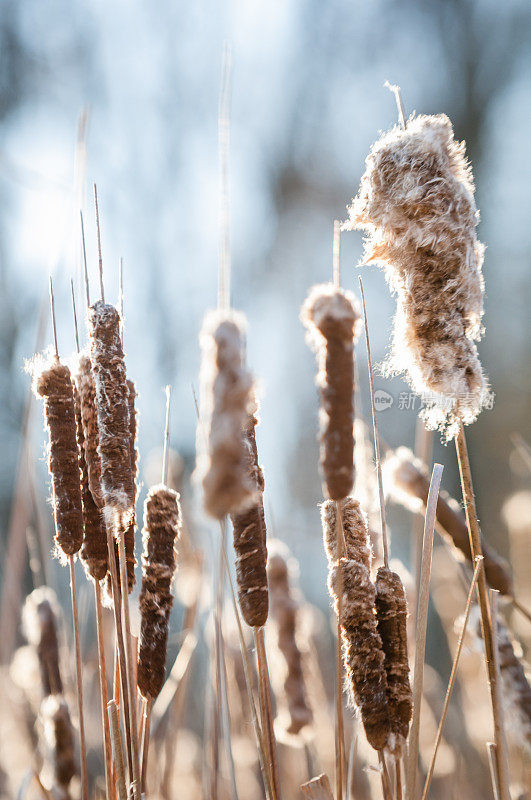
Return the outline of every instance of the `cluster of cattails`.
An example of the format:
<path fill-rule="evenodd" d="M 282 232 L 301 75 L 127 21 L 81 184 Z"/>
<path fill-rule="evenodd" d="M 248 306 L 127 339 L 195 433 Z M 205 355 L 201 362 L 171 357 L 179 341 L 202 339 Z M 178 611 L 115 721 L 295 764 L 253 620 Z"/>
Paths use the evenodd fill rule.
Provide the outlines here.
<path fill-rule="evenodd" d="M 415 512 L 425 512 L 429 489 L 429 474 L 425 465 L 407 447 L 401 447 L 394 451 L 390 452 L 384 461 L 383 468 L 386 479 L 385 485 L 390 497 L 396 502 Z M 452 498 L 444 491 L 440 491 L 436 511 L 438 528 L 445 540 L 451 544 L 459 554 L 472 564 L 469 535 L 465 516 L 456 500 Z M 507 562 L 482 538 L 482 551 L 486 578 L 490 586 L 504 595 L 511 595 L 513 590 L 511 574 Z"/>
<path fill-rule="evenodd" d="M 329 590 L 334 600 L 336 614 L 339 610 L 341 586 L 341 622 L 345 668 L 352 700 L 359 709 L 368 742 L 377 750 L 382 750 L 388 745 L 390 732 L 390 718 L 387 694 L 388 690 L 385 666 L 385 656 L 375 614 L 376 590 L 370 575 L 371 554 L 369 549 L 367 524 L 358 502 L 349 496 L 339 504 L 341 519 L 338 518 L 338 509 L 335 503 L 329 500 L 324 502 L 321 509 L 324 542 L 329 562 Z M 342 535 L 344 539 L 344 557 L 338 558 L 343 549 Z"/>
<path fill-rule="evenodd" d="M 142 586 L 139 600 L 141 617 L 137 674 L 138 687 L 143 697 L 151 700 L 157 697 L 161 690 L 164 682 L 169 619 L 173 601 L 171 586 L 176 566 L 176 546 L 181 527 L 181 515 L 178 493 L 162 484 L 151 488 L 145 501 L 144 512 L 142 571 Z"/>
<path fill-rule="evenodd" d="M 464 145 L 454 141 L 451 123 L 445 115 L 421 116 L 410 119 L 404 129 L 397 126 L 383 135 L 372 147 L 358 194 L 351 205 L 346 229 L 360 228 L 366 230 L 365 261 L 384 264 L 388 282 L 398 300 L 389 370 L 396 372 L 405 372 L 415 392 L 428 396 L 425 417 L 430 427 L 445 427 L 448 437 L 456 434 L 459 419 L 468 424 L 475 419 L 488 399 L 487 385 L 478 356 L 475 341 L 480 338 L 483 309 L 483 280 L 481 270 L 484 248 L 476 238 L 477 214 L 472 175 L 464 154 Z"/>
<path fill-rule="evenodd" d="M 312 723 L 313 715 L 308 699 L 303 666 L 303 657 L 297 639 L 299 620 L 299 609 L 293 586 L 295 581 L 293 561 L 286 547 L 279 542 L 275 541 L 270 543 L 267 571 L 271 610 L 271 616 L 276 626 L 276 643 L 285 663 L 283 687 L 287 703 L 288 720 L 283 727 L 288 734 L 296 735 Z"/>
<path fill-rule="evenodd" d="M 352 293 L 335 287 L 331 283 L 313 287 L 301 310 L 301 318 L 308 331 L 309 342 L 317 354 L 319 370 L 317 378 L 321 401 L 319 418 L 321 435 L 320 450 L 320 460 L 324 483 L 323 488 L 325 495 L 333 500 L 341 500 L 351 492 L 354 480 L 354 345 L 360 317 L 357 302 Z"/>

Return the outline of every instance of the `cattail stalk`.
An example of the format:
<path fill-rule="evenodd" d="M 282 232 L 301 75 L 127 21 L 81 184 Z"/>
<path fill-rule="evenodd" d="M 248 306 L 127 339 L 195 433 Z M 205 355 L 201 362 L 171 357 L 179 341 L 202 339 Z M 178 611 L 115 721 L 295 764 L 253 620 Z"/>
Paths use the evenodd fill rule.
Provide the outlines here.
<path fill-rule="evenodd" d="M 494 735 L 497 758 L 498 778 L 501 800 L 510 800 L 507 776 L 504 773 L 504 763 L 507 758 L 504 743 L 505 738 L 503 721 L 499 701 L 496 690 L 496 673 L 491 614 L 485 570 L 481 561 L 478 583 L 478 596 L 481 615 L 481 627 L 484 644 L 486 665 L 494 723 Z M 481 536 L 476 509 L 474 492 L 463 423 L 461 423 L 456 441 L 456 447 L 468 529 L 470 540 L 470 547 L 474 559 L 482 555 Z"/>

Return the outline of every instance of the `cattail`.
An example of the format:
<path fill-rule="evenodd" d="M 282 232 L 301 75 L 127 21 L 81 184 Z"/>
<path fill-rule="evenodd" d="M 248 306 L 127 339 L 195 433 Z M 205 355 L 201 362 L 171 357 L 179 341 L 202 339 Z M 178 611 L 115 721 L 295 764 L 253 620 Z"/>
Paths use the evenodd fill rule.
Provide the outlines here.
<path fill-rule="evenodd" d="M 175 548 L 181 529 L 181 515 L 178 494 L 163 484 L 151 488 L 145 501 L 144 512 L 142 571 L 142 585 L 139 601 L 141 616 L 137 679 L 140 692 L 146 698 L 155 699 L 161 691 L 164 681 L 169 618 L 173 600 L 170 589 L 176 566 Z"/>
<path fill-rule="evenodd" d="M 256 402 L 248 415 L 244 433 L 247 450 L 246 456 L 248 476 L 254 488 L 254 501 L 247 509 L 231 515 L 235 555 L 239 602 L 244 619 L 252 627 L 259 627 L 265 624 L 268 614 L 268 588 L 266 566 L 267 561 L 266 528 L 263 500 L 264 480 L 262 470 L 258 462 L 258 455 L 256 443 L 255 428 L 258 423 Z"/>
<path fill-rule="evenodd" d="M 61 694 L 63 690 L 59 661 L 59 651 L 57 631 L 59 609 L 54 591 L 48 587 L 39 587 L 27 596 L 22 612 L 22 619 L 25 636 L 36 652 L 38 659 L 43 693 L 45 697 L 52 694 Z"/>
<path fill-rule="evenodd" d="M 198 432 L 198 463 L 197 472 L 202 481 L 205 508 L 211 516 L 221 520 L 225 515 L 243 510 L 253 502 L 255 490 L 247 468 L 247 450 L 243 435 L 253 381 L 243 362 L 245 322 L 244 316 L 233 311 L 228 314 L 215 311 L 206 315 L 200 338 L 202 353 L 201 377 L 201 415 Z"/>
<path fill-rule="evenodd" d="M 360 316 L 357 302 L 353 294 L 328 284 L 313 287 L 301 310 L 301 320 L 308 330 L 310 346 L 317 352 L 319 371 L 316 380 L 321 397 L 320 420 L 321 437 L 320 454 L 321 468 L 324 480 L 323 493 L 332 499 L 339 500 L 347 496 L 352 489 L 354 478 L 353 434 L 354 412 L 354 342 Z"/>
<path fill-rule="evenodd" d="M 135 544 L 136 514 L 135 505 L 138 491 L 137 480 L 138 468 L 137 429 L 137 412 L 135 406 L 135 400 L 137 396 L 136 388 L 134 382 L 128 378 L 127 382 L 128 392 L 129 422 L 129 428 L 130 436 L 129 441 L 131 469 L 134 492 L 134 503 L 132 516 L 125 531 L 124 538 L 128 588 L 128 592 L 131 592 L 136 582 L 135 569 L 136 571 Z"/>
<path fill-rule="evenodd" d="M 409 678 L 409 669 L 407 635 L 407 603 L 404 588 L 398 574 L 385 567 L 380 567 L 377 572 L 376 585 L 376 607 L 378 627 L 385 656 L 385 669 L 387 680 L 387 695 L 389 711 L 391 736 L 389 742 L 389 747 L 392 752 L 400 754 L 407 738 L 412 714 L 412 693 Z"/>
<path fill-rule="evenodd" d="M 284 688 L 289 714 L 289 722 L 286 726 L 287 733 L 295 735 L 312 723 L 313 715 L 307 699 L 304 676 L 302 655 L 297 642 L 298 614 L 298 605 L 293 595 L 291 584 L 293 580 L 293 567 L 290 572 L 288 560 L 289 554 L 286 547 L 276 542 L 273 550 L 270 554 L 267 565 L 267 571 L 271 603 L 271 613 L 276 623 L 278 648 L 284 657 L 286 669 L 285 671 Z"/>
<path fill-rule="evenodd" d="M 104 506 L 107 512 L 116 511 L 130 518 L 134 502 L 134 490 L 131 469 L 130 446 L 130 428 L 128 394 L 123 351 L 120 332 L 120 318 L 117 310 L 111 305 L 98 301 L 89 308 L 91 351 L 91 357 L 96 393 L 96 400 L 101 468 L 101 483 Z"/>
<path fill-rule="evenodd" d="M 425 465 L 407 448 L 401 447 L 388 455 L 383 465 L 386 476 L 385 484 L 392 499 L 415 512 L 425 512 L 429 488 L 430 477 Z M 438 499 L 436 515 L 439 530 L 446 540 L 452 544 L 471 565 L 472 559 L 466 519 L 458 503 L 445 492 L 441 491 Z M 481 543 L 486 579 L 490 586 L 504 595 L 512 595 L 513 589 L 511 576 L 507 562 L 490 547 L 482 536 Z"/>
<path fill-rule="evenodd" d="M 83 542 L 83 523 L 79 463 L 73 388 L 70 371 L 66 365 L 61 364 L 57 356 L 50 359 L 35 359 L 30 366 L 33 376 L 33 387 L 36 394 L 44 398 L 44 413 L 49 435 L 49 469 L 52 479 L 56 553 L 60 556 L 69 557 L 78 552 Z"/>
<path fill-rule="evenodd" d="M 357 501 L 349 497 L 340 502 L 347 557 L 337 561 L 338 547 L 336 528 L 336 510 L 334 501 L 325 501 L 321 507 L 321 514 L 324 540 L 329 562 L 329 591 L 334 600 L 336 615 L 339 609 L 338 586 L 339 581 L 338 570 L 341 569 L 343 591 L 341 620 L 345 669 L 348 676 L 351 697 L 359 708 L 367 739 L 374 749 L 381 750 L 389 744 L 390 722 L 387 695 L 387 682 L 384 664 L 385 659 L 375 613 L 376 590 L 371 580 L 369 570 L 370 558 L 367 524 Z"/>
<path fill-rule="evenodd" d="M 108 567 L 107 533 L 101 509 L 95 503 L 93 494 L 90 489 L 88 463 L 87 465 L 83 420 L 82 422 L 83 412 L 79 388 L 75 388 L 74 394 L 79 452 L 84 535 L 80 556 L 87 575 L 93 579 L 99 581 L 105 577 Z M 76 377 L 76 387 L 86 378 L 78 373 Z"/>
<path fill-rule="evenodd" d="M 451 123 L 445 115 L 421 116 L 409 119 L 406 129 L 395 126 L 374 144 L 368 157 L 359 192 L 350 207 L 345 229 L 366 229 L 365 257 L 366 263 L 377 262 L 385 266 L 387 280 L 398 301 L 389 371 L 406 374 L 414 391 L 429 396 L 424 415 L 429 427 L 445 429 L 451 439 L 457 431 L 459 418 L 466 424 L 473 422 L 488 401 L 489 394 L 475 343 L 482 335 L 483 289 L 482 266 L 484 249 L 476 236 L 478 213 L 475 206 L 473 177 L 464 152 L 464 144 L 455 142 Z"/>
<path fill-rule="evenodd" d="M 67 703 L 61 695 L 51 695 L 41 702 L 40 719 L 43 731 L 43 740 L 45 752 L 45 762 L 53 776 L 54 783 L 66 790 L 72 778 L 77 772 L 75 759 L 74 734 Z"/>
<path fill-rule="evenodd" d="M 83 448 L 87 469 L 89 487 L 95 504 L 101 509 L 104 505 L 101 486 L 101 464 L 98 450 L 99 440 L 96 400 L 96 390 L 90 357 L 88 353 L 84 352 L 79 355 L 76 379 L 76 386 L 80 397 L 81 415 L 83 434 Z"/>

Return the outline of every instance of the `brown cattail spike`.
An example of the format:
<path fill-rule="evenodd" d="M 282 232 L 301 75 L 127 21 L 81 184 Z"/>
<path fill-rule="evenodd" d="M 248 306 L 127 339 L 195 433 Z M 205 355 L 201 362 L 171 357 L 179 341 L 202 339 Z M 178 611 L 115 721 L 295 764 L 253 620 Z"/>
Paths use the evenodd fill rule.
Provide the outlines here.
<path fill-rule="evenodd" d="M 513 641 L 506 626 L 498 618 L 498 647 L 500 672 L 502 683 L 502 696 L 508 724 L 507 729 L 511 735 L 515 744 L 525 752 L 527 757 L 531 757 L 531 689 L 522 663 L 520 659 L 521 651 L 520 645 Z"/>
<path fill-rule="evenodd" d="M 144 546 L 142 560 L 142 587 L 139 600 L 141 619 L 137 679 L 139 689 L 143 697 L 153 699 L 157 697 L 164 683 L 169 617 L 173 601 L 170 589 L 176 565 L 175 546 L 181 530 L 181 515 L 178 494 L 164 485 L 160 485 L 151 488 L 145 501 L 143 538 Z"/>
<path fill-rule="evenodd" d="M 385 656 L 385 668 L 387 679 L 387 693 L 391 734 L 389 747 L 392 752 L 400 754 L 407 738 L 412 714 L 412 694 L 409 677 L 409 667 L 407 641 L 407 604 L 405 592 L 400 577 L 394 572 L 384 567 L 380 567 L 377 572 L 376 585 L 376 605 L 378 628 Z"/>
<path fill-rule="evenodd" d="M 53 783 L 67 790 L 72 778 L 77 773 L 75 758 L 74 733 L 67 703 L 61 695 L 51 695 L 43 701 L 40 711 L 40 720 L 42 725 L 45 753 L 45 765 L 53 776 Z"/>
<path fill-rule="evenodd" d="M 289 714 L 289 722 L 286 728 L 287 733 L 295 735 L 312 723 L 313 715 L 308 702 L 304 677 L 302 655 L 297 642 L 298 612 L 298 605 L 293 595 L 291 584 L 293 579 L 289 569 L 287 548 L 281 548 L 279 542 L 273 553 L 269 555 L 267 570 L 271 604 L 271 613 L 276 623 L 278 647 L 284 658 L 286 666 L 284 689 L 287 701 Z"/>
<path fill-rule="evenodd" d="M 368 157 L 359 192 L 350 209 L 346 229 L 360 228 L 369 232 L 365 244 L 365 261 L 384 265 L 388 282 L 398 299 L 391 356 L 388 366 L 390 372 L 406 373 L 414 391 L 429 398 L 423 415 L 430 427 L 441 427 L 450 439 L 457 434 L 459 418 L 466 424 L 473 421 L 488 401 L 489 393 L 475 344 L 482 334 L 481 319 L 483 312 L 483 281 L 481 270 L 484 249 L 475 236 L 478 214 L 475 204 L 473 178 L 464 153 L 464 144 L 454 141 L 451 123 L 445 115 L 421 116 L 409 119 L 405 129 L 395 126 L 374 144 Z"/>
<path fill-rule="evenodd" d="M 201 383 L 201 410 L 198 435 L 198 473 L 202 481 L 205 508 L 209 514 L 220 520 L 227 514 L 241 511 L 253 501 L 254 487 L 248 476 L 246 446 L 243 435 L 253 380 L 243 362 L 245 321 L 243 315 L 232 312 L 210 312 L 205 319 L 200 339 L 202 350 Z"/>
<path fill-rule="evenodd" d="M 342 631 L 345 668 L 348 678 L 351 697 L 359 708 L 368 742 L 377 750 L 382 750 L 389 744 L 390 722 L 387 695 L 387 682 L 384 664 L 384 654 L 374 611 L 376 596 L 376 590 L 371 580 L 368 565 L 370 558 L 367 525 L 356 501 L 349 497 L 341 503 L 343 519 L 351 519 L 351 538 L 346 543 L 348 557 L 340 560 L 343 587 L 342 610 Z M 337 542 L 335 536 L 335 527 L 330 529 L 330 522 L 334 517 L 329 506 L 336 504 L 329 500 L 322 503 L 321 512 L 324 540 L 329 562 L 329 588 L 337 614 L 339 602 L 337 594 L 338 581 Z"/>
<path fill-rule="evenodd" d="M 58 610 L 57 599 L 53 590 L 47 587 L 38 587 L 26 599 L 22 613 L 23 626 L 25 635 L 29 643 L 35 648 L 38 658 L 42 685 L 43 695 L 62 694 L 63 688 L 59 663 L 59 651 L 57 630 L 58 624 Z"/>
<path fill-rule="evenodd" d="M 96 390 L 90 357 L 88 353 L 82 352 L 79 357 L 76 378 L 76 384 L 80 400 L 82 425 L 83 429 L 83 447 L 87 467 L 89 487 L 95 504 L 100 508 L 104 505 L 101 487 L 101 464 L 98 450 L 99 444 L 99 439 L 96 400 Z"/>
<path fill-rule="evenodd" d="M 301 318 L 309 333 L 309 342 L 318 355 L 319 369 L 317 380 L 321 398 L 320 420 L 321 436 L 321 467 L 324 479 L 323 492 L 332 499 L 339 500 L 347 496 L 352 489 L 354 477 L 353 452 L 354 390 L 354 344 L 359 312 L 356 300 L 352 294 L 328 284 L 313 287 L 301 310 Z"/>
<path fill-rule="evenodd" d="M 408 448 L 401 447 L 388 455 L 383 466 L 386 477 L 386 486 L 391 498 L 415 512 L 424 512 L 429 490 L 429 474 L 425 466 Z M 445 492 L 440 491 L 436 512 L 439 531 L 462 555 L 472 565 L 472 559 L 466 519 L 458 503 Z M 485 573 L 489 585 L 504 595 L 512 595 L 513 590 L 512 579 L 508 564 L 482 537 L 481 542 Z"/>
<path fill-rule="evenodd" d="M 80 552 L 80 556 L 87 575 L 93 579 L 99 581 L 105 577 L 108 567 L 107 535 L 105 524 L 101 510 L 95 503 L 89 487 L 89 480 L 88 469 L 85 454 L 85 443 L 83 430 L 80 392 L 75 388 L 74 395 L 76 415 L 80 470 L 84 532 L 83 544 Z"/>
<path fill-rule="evenodd" d="M 120 333 L 120 320 L 117 309 L 98 300 L 89 310 L 92 367 L 95 381 L 99 438 L 99 451 L 101 463 L 101 481 L 103 501 L 106 509 L 130 516 L 134 503 L 134 489 L 131 471 L 130 448 L 130 427 L 128 397 L 124 359 Z"/>
<path fill-rule="evenodd" d="M 255 431 L 258 421 L 255 407 L 249 415 L 245 429 L 245 440 L 247 447 L 247 471 L 255 490 L 255 500 L 251 506 L 245 510 L 231 515 L 236 563 L 236 571 L 239 601 L 243 616 L 248 625 L 255 627 L 264 626 L 268 615 L 268 590 L 266 566 L 267 560 L 266 527 L 263 500 L 264 481 L 261 467 L 259 467 Z"/>
<path fill-rule="evenodd" d="M 30 366 L 33 376 L 34 393 L 44 398 L 44 413 L 49 435 L 49 469 L 52 480 L 56 548 L 59 555 L 70 556 L 78 552 L 83 542 L 83 524 L 79 464 L 73 389 L 69 367 L 60 363 L 56 357 L 50 360 L 35 359 Z"/>

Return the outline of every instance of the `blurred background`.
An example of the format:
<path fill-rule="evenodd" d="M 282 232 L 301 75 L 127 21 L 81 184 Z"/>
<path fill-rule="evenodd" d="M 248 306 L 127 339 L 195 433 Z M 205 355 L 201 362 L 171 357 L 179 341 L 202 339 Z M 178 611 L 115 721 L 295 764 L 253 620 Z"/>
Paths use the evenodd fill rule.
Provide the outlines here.
<path fill-rule="evenodd" d="M 481 219 L 479 237 L 485 243 L 486 333 L 479 350 L 497 400 L 468 432 L 481 523 L 486 536 L 507 556 L 509 541 L 501 508 L 511 493 L 528 488 L 521 439 L 530 441 L 531 256 L 529 131 L 531 127 L 531 8 L 527 0 L 370 0 L 271 0 L 174 2 L 2 0 L 0 8 L 0 463 L 0 564 L 6 564 L 7 535 L 29 391 L 22 361 L 34 352 L 40 315 L 46 320 L 45 344 L 52 342 L 46 307 L 48 274 L 54 277 L 60 353 L 68 356 L 74 348 L 69 279 L 73 277 L 79 309 L 83 308 L 79 208 L 84 210 L 92 296 L 98 292 L 92 182 L 99 188 L 106 298 L 117 301 L 119 257 L 124 259 L 125 345 L 129 375 L 137 382 L 142 488 L 159 475 L 146 472 L 162 443 L 165 383 L 173 386 L 171 444 L 178 456 L 192 527 L 198 539 L 212 535 L 188 487 L 195 456 L 195 411 L 192 393 L 199 367 L 198 333 L 205 310 L 215 306 L 218 256 L 218 173 L 217 118 L 223 40 L 232 42 L 233 71 L 230 167 L 231 202 L 232 303 L 248 317 L 248 360 L 259 382 L 262 409 L 258 440 L 266 481 L 266 503 L 270 532 L 286 541 L 300 562 L 302 591 L 317 605 L 327 608 L 326 573 L 317 505 L 322 493 L 317 467 L 315 364 L 297 314 L 310 286 L 330 278 L 333 219 L 345 219 L 345 206 L 355 193 L 371 143 L 397 120 L 394 99 L 383 82 L 400 83 L 406 112 L 447 113 L 473 164 Z M 395 308 L 381 272 L 363 267 L 374 359 L 384 360 Z M 417 410 L 402 408 L 399 398 L 408 386 L 376 376 L 376 387 L 393 394 L 393 406 L 378 415 L 382 435 L 390 446 L 413 445 Z M 29 459 L 39 494 L 48 496 L 40 407 L 30 412 L 31 444 Z M 355 232 L 342 235 L 342 283 L 357 293 L 362 236 Z M 435 458 L 445 465 L 443 485 L 459 497 L 454 447 L 440 445 L 436 435 Z M 409 560 L 410 518 L 394 515 L 392 554 Z M 362 414 L 369 416 L 365 347 L 358 345 Z M 443 644 L 431 641 L 428 661 L 443 658 Z M 43 506 L 43 523 L 51 530 L 51 512 Z"/>

